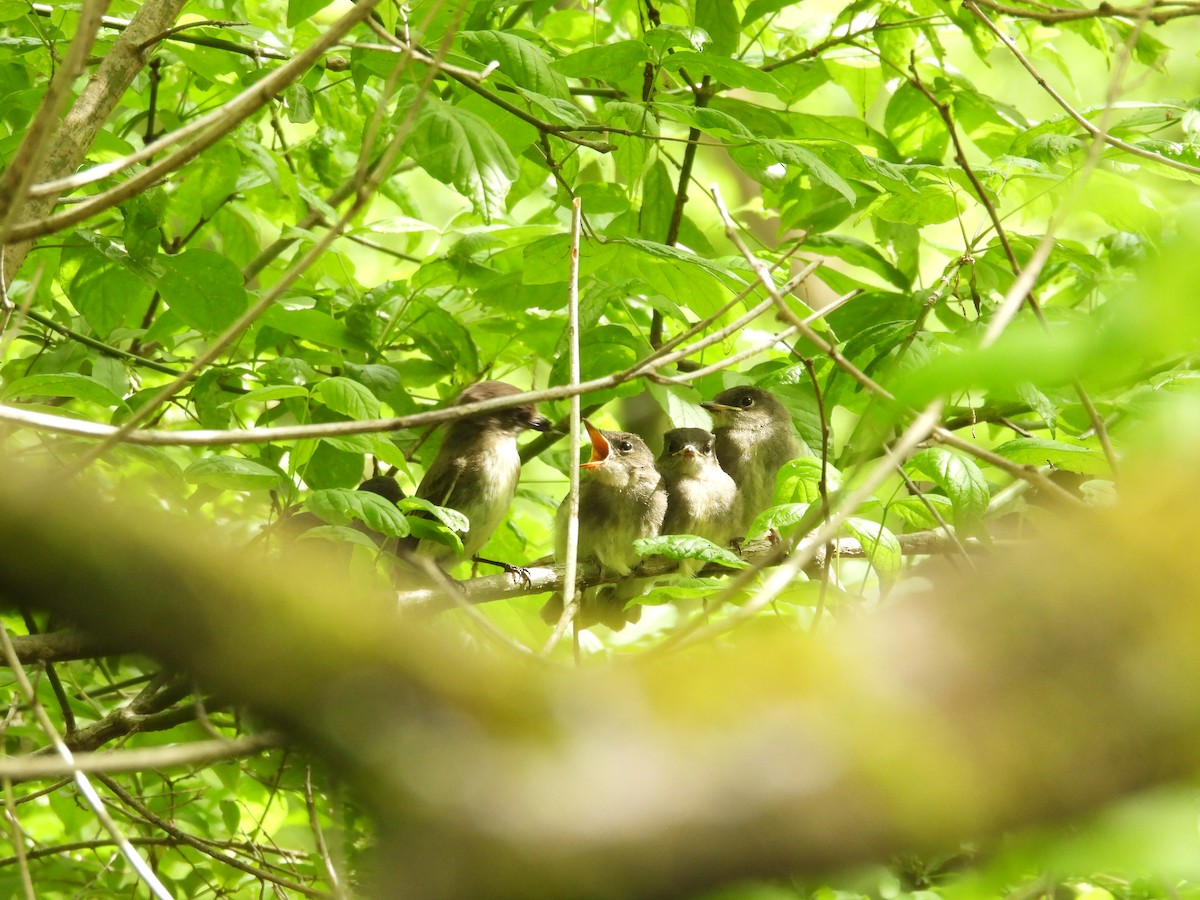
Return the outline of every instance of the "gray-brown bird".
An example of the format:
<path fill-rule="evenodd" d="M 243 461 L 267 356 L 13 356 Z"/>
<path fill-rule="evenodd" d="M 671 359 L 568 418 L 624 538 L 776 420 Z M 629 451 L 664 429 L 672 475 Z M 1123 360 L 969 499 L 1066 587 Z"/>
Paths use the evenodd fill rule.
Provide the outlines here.
<path fill-rule="evenodd" d="M 667 510 L 667 494 L 652 453 L 640 437 L 632 433 L 600 430 L 585 421 L 592 445 L 591 459 L 581 465 L 590 475 L 580 486 L 578 526 L 578 558 L 583 559 L 594 555 L 607 573 L 627 576 L 640 558 L 632 546 L 636 539 L 658 536 Z M 625 602 L 642 592 L 641 579 L 631 579 L 614 585 L 588 589 L 581 596 L 580 625 L 589 625 L 598 622 L 617 630 L 640 617 L 640 606 L 625 612 Z M 564 502 L 556 517 L 556 556 L 560 561 L 565 558 L 567 537 L 568 507 Z M 543 609 L 542 616 L 549 622 L 556 622 L 563 611 L 562 595 L 554 595 Z"/>
<path fill-rule="evenodd" d="M 714 434 L 700 428 L 679 428 L 666 432 L 663 437 L 664 447 L 657 464 L 668 494 L 667 510 L 661 534 L 695 534 L 725 548 L 738 533 L 742 520 L 742 505 L 740 492 L 732 477 L 721 468 L 716 455 Z M 684 560 L 678 570 L 685 575 L 695 574 L 704 564 L 698 560 Z"/>
<path fill-rule="evenodd" d="M 783 464 L 801 455 L 801 445 L 795 434 L 790 415 L 784 406 L 769 392 L 753 386 L 739 386 L 724 391 L 711 400 L 700 405 L 713 415 L 716 454 L 721 467 L 730 475 L 740 490 L 742 499 L 742 514 L 737 529 L 737 535 L 746 536 L 750 526 L 756 516 L 773 503 L 776 476 Z"/>
<path fill-rule="evenodd" d="M 516 439 L 526 429 L 545 431 L 550 428 L 549 420 L 541 416 L 533 404 L 479 413 L 450 423 L 436 457 L 417 488 L 416 496 L 439 506 L 451 508 L 465 514 L 471 527 L 462 537 L 464 558 L 474 558 L 502 521 L 516 493 L 521 465 Z M 521 389 L 500 381 L 483 381 L 465 388 L 455 401 L 459 405 L 519 394 Z M 416 551 L 442 564 L 455 556 L 451 547 L 434 541 L 421 541 Z"/>

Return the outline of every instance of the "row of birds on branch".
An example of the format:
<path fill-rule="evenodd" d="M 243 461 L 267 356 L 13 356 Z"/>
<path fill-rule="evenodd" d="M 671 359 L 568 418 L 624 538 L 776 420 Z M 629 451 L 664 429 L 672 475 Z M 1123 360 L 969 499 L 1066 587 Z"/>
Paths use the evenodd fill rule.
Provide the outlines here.
<path fill-rule="evenodd" d="M 713 433 L 699 428 L 677 428 L 663 434 L 663 450 L 657 460 L 641 436 L 628 432 L 601 430 L 584 421 L 591 441 L 591 458 L 584 464 L 578 504 L 578 558 L 594 557 L 608 574 L 629 575 L 639 558 L 633 541 L 665 534 L 694 534 L 723 547 L 746 534 L 755 517 L 772 503 L 777 473 L 784 463 L 802 454 L 788 411 L 771 393 L 753 386 L 737 386 L 701 404 L 715 420 Z M 473 559 L 505 517 L 517 489 L 521 464 L 516 438 L 525 430 L 550 431 L 551 424 L 533 404 L 467 415 L 449 424 L 437 455 L 419 485 L 415 496 L 460 512 L 469 519 L 469 530 L 462 535 L 462 557 Z M 628 600 L 644 592 L 647 585 L 631 578 L 582 592 L 579 624 L 603 623 L 617 630 L 640 615 L 640 605 L 625 610 Z M 465 388 L 455 402 L 463 405 L 522 393 L 506 382 L 484 381 Z M 450 546 L 426 539 L 410 550 L 443 566 L 458 558 Z M 566 553 L 569 503 L 562 503 L 556 518 L 556 557 L 562 562 Z M 376 478 L 361 487 L 398 500 L 396 483 Z M 555 595 L 542 611 L 546 621 L 556 622 L 563 610 L 562 595 Z M 687 560 L 680 569 L 693 574 L 701 563 Z"/>

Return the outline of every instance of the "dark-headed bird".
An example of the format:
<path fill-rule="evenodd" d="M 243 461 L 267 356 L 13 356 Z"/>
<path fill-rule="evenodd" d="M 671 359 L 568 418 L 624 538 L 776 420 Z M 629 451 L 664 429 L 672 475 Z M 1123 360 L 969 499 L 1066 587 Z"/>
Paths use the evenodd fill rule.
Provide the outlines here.
<path fill-rule="evenodd" d="M 742 513 L 737 534 L 745 537 L 755 517 L 772 504 L 777 474 L 784 463 L 801 455 L 801 446 L 795 434 L 791 418 L 787 410 L 771 393 L 753 386 L 739 386 L 724 391 L 711 400 L 700 405 L 713 415 L 716 456 L 723 470 L 730 475 L 741 491 Z"/>
<path fill-rule="evenodd" d="M 503 520 L 516 494 L 521 465 L 516 438 L 527 429 L 545 431 L 550 428 L 549 420 L 539 415 L 536 407 L 530 404 L 473 414 L 454 421 L 449 425 L 435 459 L 417 488 L 416 496 L 439 506 L 452 508 L 464 514 L 469 520 L 469 531 L 462 536 L 464 558 L 474 558 Z M 520 394 L 520 389 L 500 381 L 483 381 L 465 388 L 456 399 L 457 405 Z M 453 558 L 454 552 L 449 546 L 432 541 L 421 541 L 416 551 L 440 563 Z"/>

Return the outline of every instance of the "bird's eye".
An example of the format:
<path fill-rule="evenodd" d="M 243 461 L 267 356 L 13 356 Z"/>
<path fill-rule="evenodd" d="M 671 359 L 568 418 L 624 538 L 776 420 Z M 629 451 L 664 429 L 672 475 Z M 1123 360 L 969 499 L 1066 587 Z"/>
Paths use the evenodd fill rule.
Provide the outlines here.
<path fill-rule="evenodd" d="M 753 397 L 749 396 L 743 396 L 738 400 L 739 405 L 744 408 L 749 408 L 754 405 L 754 401 Z"/>
<path fill-rule="evenodd" d="M 621 440 L 618 444 L 618 449 L 623 452 L 629 452 L 634 448 L 631 442 L 627 440 Z"/>

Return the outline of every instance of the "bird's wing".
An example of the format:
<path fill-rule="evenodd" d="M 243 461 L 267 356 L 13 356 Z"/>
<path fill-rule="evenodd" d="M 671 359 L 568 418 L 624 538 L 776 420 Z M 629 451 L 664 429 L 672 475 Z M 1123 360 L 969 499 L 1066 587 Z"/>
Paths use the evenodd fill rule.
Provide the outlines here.
<path fill-rule="evenodd" d="M 445 458 L 439 456 L 423 478 L 415 495 L 439 506 L 447 506 L 454 493 L 456 487 L 465 467 L 465 460 L 459 457 Z"/>

